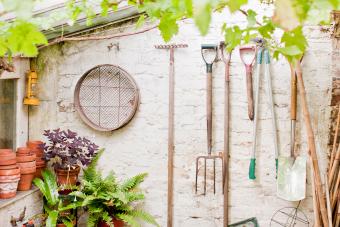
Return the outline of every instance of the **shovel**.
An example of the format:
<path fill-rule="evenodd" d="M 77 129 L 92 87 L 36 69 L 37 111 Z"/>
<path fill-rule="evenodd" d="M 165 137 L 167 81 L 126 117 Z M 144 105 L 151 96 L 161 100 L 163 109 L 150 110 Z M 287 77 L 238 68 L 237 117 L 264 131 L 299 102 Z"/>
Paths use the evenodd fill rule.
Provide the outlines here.
<path fill-rule="evenodd" d="M 299 156 L 295 157 L 295 128 L 296 116 L 297 94 L 297 79 L 295 71 L 292 65 L 290 63 L 291 73 L 291 140 L 290 157 L 286 157 L 280 156 L 278 162 L 278 168 L 277 191 L 277 196 L 285 200 L 292 201 L 297 201 L 301 200 L 305 198 L 306 184 L 306 157 Z"/>

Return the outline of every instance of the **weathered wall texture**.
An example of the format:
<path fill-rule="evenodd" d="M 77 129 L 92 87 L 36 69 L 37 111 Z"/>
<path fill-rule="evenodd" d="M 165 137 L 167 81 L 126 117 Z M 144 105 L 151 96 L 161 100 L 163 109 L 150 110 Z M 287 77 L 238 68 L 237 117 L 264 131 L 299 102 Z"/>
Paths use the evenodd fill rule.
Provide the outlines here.
<path fill-rule="evenodd" d="M 52 46 L 42 50 L 38 58 L 38 70 L 40 77 L 40 90 L 41 106 L 31 109 L 30 114 L 29 136 L 33 139 L 42 139 L 43 129 L 60 128 L 74 130 L 94 140 L 106 150 L 100 161 L 100 168 L 107 172 L 113 169 L 120 178 L 131 176 L 140 172 L 148 172 L 149 176 L 143 186 L 147 192 L 145 206 L 148 211 L 156 216 L 161 226 L 166 226 L 167 160 L 168 65 L 169 55 L 167 51 L 154 49 L 154 45 L 163 43 L 158 31 L 154 30 L 142 34 L 110 40 L 73 42 Z M 212 226 L 222 226 L 222 195 L 220 190 L 221 178 L 218 177 L 218 191 L 215 196 L 211 191 L 213 185 L 209 183 L 209 192 L 207 196 L 195 195 L 194 189 L 195 165 L 195 157 L 206 152 L 205 66 L 201 58 L 200 49 L 201 43 L 218 42 L 222 39 L 220 35 L 220 27 L 225 20 L 241 24 L 245 23 L 243 15 L 233 18 L 226 13 L 214 15 L 213 22 L 208 35 L 202 38 L 197 31 L 191 20 L 181 21 L 179 34 L 173 41 L 177 43 L 187 43 L 189 48 L 177 50 L 175 54 L 176 80 L 176 131 L 174 223 L 176 227 Z M 261 226 L 268 226 L 272 215 L 278 209 L 288 206 L 296 206 L 296 203 L 286 202 L 276 197 L 276 188 L 274 156 L 270 116 L 265 89 L 265 82 L 261 80 L 261 90 L 257 154 L 257 178 L 254 182 L 248 179 L 248 170 L 252 141 L 252 122 L 248 121 L 245 82 L 245 70 L 240 60 L 238 49 L 233 52 L 231 66 L 231 80 L 230 187 L 230 214 L 232 222 L 255 216 L 259 221 Z M 114 64 L 123 67 L 134 77 L 140 89 L 141 101 L 138 111 L 131 123 L 120 130 L 108 133 L 96 132 L 82 122 L 73 107 L 73 91 L 78 80 L 87 70 L 99 64 Z M 328 143 L 328 133 L 330 113 L 330 88 L 332 80 L 331 42 L 328 34 L 321 33 L 318 27 L 306 27 L 310 46 L 303 60 L 304 75 L 312 121 L 317 141 L 317 148 L 322 169 L 326 166 Z M 289 67 L 285 59 L 272 63 L 271 68 L 273 83 L 275 107 L 279 137 L 279 146 L 281 154 L 289 156 L 290 121 L 289 114 L 290 78 Z M 223 138 L 224 64 L 220 61 L 214 65 L 214 120 L 213 151 L 221 151 L 223 147 Z M 299 105 L 297 129 L 298 150 L 304 155 L 307 151 L 307 139 Z M 312 206 L 310 177 L 308 168 L 307 197 L 302 203 L 301 208 L 312 221 Z M 107 47 L 112 43 L 119 43 L 119 50 Z M 120 32 L 116 29 L 106 33 Z"/>

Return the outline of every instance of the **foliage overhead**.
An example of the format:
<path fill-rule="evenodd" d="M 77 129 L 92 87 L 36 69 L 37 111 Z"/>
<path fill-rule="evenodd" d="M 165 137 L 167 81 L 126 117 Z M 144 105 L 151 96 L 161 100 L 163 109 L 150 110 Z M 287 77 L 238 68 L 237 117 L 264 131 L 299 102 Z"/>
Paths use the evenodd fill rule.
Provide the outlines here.
<path fill-rule="evenodd" d="M 142 226 L 136 220 L 140 219 L 156 226 L 159 226 L 153 217 L 142 209 L 137 207 L 138 203 L 144 199 L 144 194 L 139 188 L 139 186 L 147 175 L 146 173 L 139 174 L 122 182 L 118 182 L 113 172 L 111 172 L 105 177 L 103 177 L 101 172 L 96 169 L 98 160 L 103 151 L 100 151 L 89 166 L 84 171 L 84 175 L 82 180 L 81 191 L 77 191 L 70 194 L 77 196 L 78 200 L 82 202 L 81 205 L 86 207 L 89 215 L 87 226 L 89 227 L 93 227 L 97 226 L 98 222 L 102 221 L 106 222 L 109 226 L 113 226 L 112 221 L 113 217 L 124 221 L 132 227 L 138 227 Z"/>
<path fill-rule="evenodd" d="M 62 20 L 68 20 L 70 25 L 74 24 L 78 17 L 85 15 L 87 19 L 86 24 L 90 25 L 95 15 L 95 8 L 100 7 L 102 16 L 106 16 L 111 11 L 117 10 L 121 4 L 135 5 L 143 13 L 137 24 L 138 28 L 144 23 L 146 14 L 152 21 L 158 21 L 158 27 L 164 40 L 168 42 L 180 31 L 179 21 L 188 18 L 192 18 L 202 36 L 208 33 L 213 13 L 228 9 L 232 16 L 245 17 L 246 25 L 236 25 L 226 21 L 220 29 L 227 44 L 226 48 L 230 51 L 237 46 L 249 43 L 253 37 L 262 37 L 266 39 L 276 58 L 281 54 L 289 59 L 297 59 L 301 57 L 308 45 L 302 30 L 303 24 L 324 24 L 329 23 L 329 14 L 331 10 L 340 8 L 340 0 L 274 0 L 273 15 L 261 16 L 255 8 L 249 8 L 248 0 L 95 0 L 67 1 L 67 10 L 62 10 L 46 16 L 33 16 L 33 8 L 40 2 L 33 0 L 0 0 L 2 6 L 1 17 L 12 13 L 17 17 L 10 21 L 0 20 L 1 29 L 0 36 L 0 56 L 22 54 L 26 56 L 36 56 L 38 52 L 37 46 L 47 44 L 47 40 L 40 30 L 45 29 L 50 29 L 55 22 Z M 263 3 L 262 7 L 271 8 Z"/>
<path fill-rule="evenodd" d="M 48 143 L 44 143 L 43 146 L 45 151 L 44 154 L 44 159 L 48 161 L 52 160 L 56 161 L 52 164 L 59 168 L 66 169 L 75 167 L 78 164 L 85 166 L 89 165 L 92 159 L 97 153 L 99 147 L 88 139 L 84 137 L 80 137 L 77 133 L 70 130 L 65 131 L 65 130 L 56 129 L 54 130 L 45 130 L 43 135 L 48 139 Z"/>

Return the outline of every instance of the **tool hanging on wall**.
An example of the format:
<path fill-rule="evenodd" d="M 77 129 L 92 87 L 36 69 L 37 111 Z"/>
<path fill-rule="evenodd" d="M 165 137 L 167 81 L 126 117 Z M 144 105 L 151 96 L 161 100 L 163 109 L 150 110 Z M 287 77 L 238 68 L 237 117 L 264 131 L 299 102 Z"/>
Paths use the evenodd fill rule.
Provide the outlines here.
<path fill-rule="evenodd" d="M 307 132 L 308 146 L 309 152 L 312 162 L 315 184 L 316 193 L 315 194 L 317 203 L 320 208 L 321 218 L 321 222 L 323 223 L 324 227 L 328 227 L 328 218 L 325 201 L 323 195 L 322 185 L 320 171 L 316 149 L 314 135 L 311 122 L 310 115 L 308 108 L 307 98 L 302 75 L 302 70 L 300 62 L 296 61 L 294 64 L 294 70 L 297 76 L 298 88 L 300 92 L 303 116 Z M 313 212 L 317 212 L 316 210 Z M 315 214 L 318 215 L 320 214 Z"/>
<path fill-rule="evenodd" d="M 253 89 L 252 74 L 253 64 L 255 60 L 256 55 L 256 51 L 254 46 L 250 47 L 246 47 L 240 47 L 239 52 L 240 50 L 240 55 L 241 59 L 245 66 L 246 70 L 246 83 L 247 91 L 248 111 L 248 115 L 250 120 L 254 120 L 254 108 L 253 93 Z"/>
<path fill-rule="evenodd" d="M 220 45 L 221 57 L 225 65 L 225 81 L 224 114 L 224 140 L 223 163 L 223 181 L 224 179 L 223 188 L 224 203 L 223 216 L 224 214 L 223 226 L 227 226 L 228 224 L 228 197 L 229 175 L 228 177 L 229 171 L 229 118 L 230 98 L 229 100 L 230 92 L 230 68 L 231 52 L 229 52 L 225 54 L 225 43 L 221 41 Z"/>
<path fill-rule="evenodd" d="M 197 195 L 198 183 L 199 163 L 201 159 L 205 162 L 203 166 L 204 170 L 204 195 L 206 194 L 206 190 L 207 180 L 206 182 L 207 174 L 207 160 L 213 160 L 213 190 L 216 194 L 216 160 L 220 158 L 222 165 L 222 171 L 223 169 L 223 159 L 222 155 L 212 155 L 212 78 L 212 70 L 213 62 L 217 59 L 218 49 L 217 45 L 211 44 L 205 44 L 201 46 L 201 52 L 203 60 L 206 64 L 207 76 L 206 80 L 207 80 L 207 109 L 207 145 L 208 155 L 202 156 L 198 156 L 196 159 L 196 170 L 195 191 Z"/>
<path fill-rule="evenodd" d="M 167 227 L 173 227 L 173 186 L 174 182 L 173 181 L 174 175 L 173 171 L 174 163 L 174 147 L 175 149 L 174 140 L 174 102 L 175 96 L 174 98 L 175 83 L 174 60 L 174 50 L 178 48 L 185 48 L 189 46 L 186 44 L 171 44 L 167 45 L 155 45 L 155 49 L 163 49 L 170 50 L 169 76 L 169 98 L 168 133 L 168 183 L 167 206 Z"/>
<path fill-rule="evenodd" d="M 296 121 L 297 99 L 297 81 L 295 72 L 293 68 L 292 64 L 290 64 L 291 74 L 291 140 L 290 157 L 279 156 L 278 168 L 277 189 L 277 196 L 283 199 L 290 201 L 297 201 L 301 200 L 305 198 L 306 186 L 306 165 L 307 159 L 303 156 L 297 156 L 295 150 L 295 135 Z"/>
<path fill-rule="evenodd" d="M 260 80 L 260 75 L 262 62 L 264 61 L 265 68 L 264 75 L 267 81 L 267 90 L 272 118 L 271 117 L 272 122 L 273 138 L 274 142 L 275 160 L 276 172 L 277 170 L 278 147 L 277 136 L 277 131 L 275 114 L 274 109 L 273 95 L 272 90 L 270 70 L 270 57 L 268 49 L 265 46 L 265 41 L 261 39 L 256 40 L 258 46 L 257 51 L 257 55 L 256 59 L 257 63 L 256 72 L 255 95 L 255 106 L 253 126 L 253 139 L 252 152 L 249 169 L 249 179 L 256 179 L 255 172 L 256 160 L 255 156 L 257 140 L 257 126 L 259 102 Z"/>

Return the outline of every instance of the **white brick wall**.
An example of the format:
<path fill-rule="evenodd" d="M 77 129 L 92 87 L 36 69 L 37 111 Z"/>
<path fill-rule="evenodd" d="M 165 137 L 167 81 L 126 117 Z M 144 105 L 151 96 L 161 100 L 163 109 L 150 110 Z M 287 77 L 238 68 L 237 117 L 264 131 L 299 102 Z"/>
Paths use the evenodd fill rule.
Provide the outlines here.
<path fill-rule="evenodd" d="M 43 49 L 38 59 L 38 70 L 40 78 L 40 88 L 41 106 L 31 109 L 30 118 L 30 138 L 41 139 L 43 130 L 60 127 L 77 131 L 81 135 L 87 136 L 101 146 L 107 148 L 98 166 L 106 172 L 114 170 L 121 179 L 142 172 L 148 172 L 149 176 L 143 186 L 146 191 L 145 209 L 155 215 L 161 226 L 166 226 L 167 158 L 168 65 L 169 52 L 155 49 L 153 45 L 163 43 L 158 31 L 153 30 L 143 34 L 110 40 L 75 42 L 56 45 Z M 215 226 L 222 226 L 222 195 L 220 191 L 221 178 L 217 184 L 218 190 L 217 195 L 198 196 L 194 194 L 195 156 L 206 153 L 205 90 L 205 67 L 200 54 L 200 43 L 217 42 L 221 41 L 220 28 L 224 20 L 244 25 L 244 18 L 240 15 L 232 19 L 227 13 L 214 15 L 210 33 L 205 37 L 200 36 L 190 19 L 180 23 L 180 31 L 173 41 L 177 43 L 187 43 L 190 47 L 175 51 L 176 85 L 176 108 L 175 112 L 176 130 L 174 227 Z M 248 170 L 252 139 L 252 123 L 248 120 L 245 83 L 245 70 L 240 60 L 239 53 L 236 49 L 232 55 L 231 76 L 230 191 L 230 215 L 232 223 L 255 215 L 262 226 L 269 226 L 270 219 L 274 212 L 280 208 L 297 204 L 284 201 L 276 197 L 275 171 L 273 146 L 271 136 L 270 114 L 266 101 L 264 81 L 261 81 L 261 92 L 257 154 L 257 179 L 253 181 L 248 180 Z M 72 107 L 74 87 L 84 72 L 97 65 L 106 63 L 119 65 L 128 71 L 138 83 L 141 95 L 141 103 L 138 111 L 133 120 L 125 127 L 117 131 L 106 133 L 94 131 L 83 123 Z M 331 43 L 327 34 L 322 34 L 317 27 L 307 27 L 306 31 L 310 45 L 303 62 L 304 74 L 313 125 L 316 136 L 320 164 L 324 170 L 326 163 L 326 157 L 330 108 L 329 103 L 331 76 Z M 275 105 L 279 134 L 279 145 L 281 154 L 289 155 L 290 120 L 289 115 L 290 78 L 289 67 L 285 59 L 271 64 Z M 224 64 L 219 62 L 213 67 L 214 75 L 214 151 L 221 151 L 223 147 L 223 92 Z M 298 107 L 297 139 L 301 153 L 306 154 L 307 144 L 305 129 L 302 120 L 301 108 Z M 311 190 L 308 171 L 307 199 L 303 201 L 301 207 L 311 220 L 312 216 L 312 207 Z M 107 46 L 113 42 L 119 42 L 120 49 L 108 51 Z"/>

